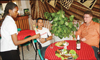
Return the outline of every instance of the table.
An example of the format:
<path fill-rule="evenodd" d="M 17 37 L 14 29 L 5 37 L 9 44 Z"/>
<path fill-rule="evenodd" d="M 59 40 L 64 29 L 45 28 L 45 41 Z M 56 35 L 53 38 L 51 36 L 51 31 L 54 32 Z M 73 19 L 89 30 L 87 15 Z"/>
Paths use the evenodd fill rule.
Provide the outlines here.
<path fill-rule="evenodd" d="M 23 40 L 25 37 L 30 35 L 31 36 L 35 35 L 36 34 L 34 30 L 23 30 L 19 32 L 17 36 L 18 38 L 18 40 Z"/>
<path fill-rule="evenodd" d="M 75 60 L 96 60 L 95 55 L 94 57 L 94 52 L 91 46 L 90 46 L 83 42 L 81 42 L 81 49 L 80 50 L 76 50 L 76 41 L 74 40 L 64 40 L 67 41 L 69 44 L 67 47 L 68 50 L 72 50 L 71 49 L 75 50 L 79 57 Z M 55 44 L 56 42 L 52 44 L 46 49 L 45 56 L 46 59 L 50 60 L 54 59 L 55 60 L 61 60 L 61 58 L 60 58 L 55 55 L 55 51 L 58 49 L 63 49 L 63 47 L 59 47 L 55 46 Z M 53 46 L 53 48 L 49 48 L 52 46 Z"/>

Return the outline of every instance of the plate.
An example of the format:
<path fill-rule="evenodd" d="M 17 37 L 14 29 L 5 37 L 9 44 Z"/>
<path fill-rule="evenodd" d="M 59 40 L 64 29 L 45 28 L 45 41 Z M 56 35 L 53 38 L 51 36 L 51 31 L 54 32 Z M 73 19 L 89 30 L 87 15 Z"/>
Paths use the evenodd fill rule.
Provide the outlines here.
<path fill-rule="evenodd" d="M 63 49 L 57 49 L 55 52 L 55 54 L 56 56 L 61 58 L 62 60 L 65 59 L 77 59 L 78 57 L 78 55 L 75 50 L 71 50 Z"/>
<path fill-rule="evenodd" d="M 55 46 L 60 47 L 64 47 L 64 45 L 68 46 L 69 44 L 69 43 L 65 41 L 62 41 L 55 43 Z"/>

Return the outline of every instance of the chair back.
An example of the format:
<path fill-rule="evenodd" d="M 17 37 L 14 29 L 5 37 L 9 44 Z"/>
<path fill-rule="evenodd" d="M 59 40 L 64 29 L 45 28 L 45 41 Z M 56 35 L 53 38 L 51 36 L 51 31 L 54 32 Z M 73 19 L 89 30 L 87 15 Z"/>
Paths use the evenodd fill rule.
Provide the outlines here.
<path fill-rule="evenodd" d="M 51 30 L 51 26 L 52 26 L 50 22 L 51 21 L 45 20 L 43 20 L 43 22 L 44 26 L 42 26 L 50 30 Z M 30 19 L 30 29 L 33 30 L 34 30 L 34 25 L 36 28 L 37 24 L 36 26 L 36 20 L 34 20 Z"/>
<path fill-rule="evenodd" d="M 21 46 L 26 46 L 30 44 L 32 42 L 30 41 L 29 41 L 25 43 L 20 45 Z M 32 36 L 29 36 L 31 35 L 27 36 L 23 39 L 26 39 Z"/>
<path fill-rule="evenodd" d="M 22 30 L 30 29 L 29 26 L 29 22 L 28 18 L 30 17 L 27 16 L 19 16 L 21 17 L 17 17 L 15 20 L 15 22 L 17 26 L 17 28 L 20 28 Z"/>

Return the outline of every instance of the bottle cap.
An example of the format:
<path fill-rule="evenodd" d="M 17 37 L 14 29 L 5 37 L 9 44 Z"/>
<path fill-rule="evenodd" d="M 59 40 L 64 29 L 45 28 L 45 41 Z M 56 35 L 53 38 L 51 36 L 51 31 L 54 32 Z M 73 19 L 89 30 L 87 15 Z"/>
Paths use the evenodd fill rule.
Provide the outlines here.
<path fill-rule="evenodd" d="M 77 40 L 80 40 L 79 34 L 77 37 Z"/>

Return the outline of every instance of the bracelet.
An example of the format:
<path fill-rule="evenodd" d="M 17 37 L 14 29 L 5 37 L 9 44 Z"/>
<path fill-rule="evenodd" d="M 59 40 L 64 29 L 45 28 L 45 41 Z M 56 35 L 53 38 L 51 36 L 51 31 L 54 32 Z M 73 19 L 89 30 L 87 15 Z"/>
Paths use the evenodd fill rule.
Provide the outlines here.
<path fill-rule="evenodd" d="M 47 41 L 46 37 L 45 40 L 46 41 Z"/>

